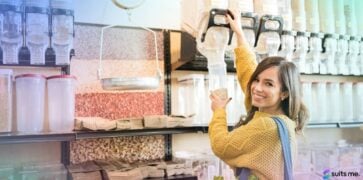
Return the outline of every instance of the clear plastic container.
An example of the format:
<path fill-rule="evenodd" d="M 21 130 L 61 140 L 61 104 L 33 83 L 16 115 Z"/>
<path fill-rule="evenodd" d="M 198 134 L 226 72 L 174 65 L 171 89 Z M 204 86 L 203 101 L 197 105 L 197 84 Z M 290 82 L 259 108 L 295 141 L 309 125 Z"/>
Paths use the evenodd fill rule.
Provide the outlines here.
<path fill-rule="evenodd" d="M 327 112 L 328 108 L 327 97 L 326 83 L 324 82 L 317 82 L 319 83 L 314 83 L 313 86 L 315 96 L 313 98 L 315 102 L 312 103 L 316 103 L 316 113 L 317 121 L 321 122 L 323 123 L 328 121 L 328 116 Z"/>
<path fill-rule="evenodd" d="M 340 35 L 338 40 L 337 43 L 336 60 L 335 67 L 336 65 L 337 73 L 340 74 L 348 74 L 348 68 L 346 64 L 346 60 L 348 51 L 348 44 L 349 36 L 344 35 Z"/>
<path fill-rule="evenodd" d="M 49 0 L 25 0 L 26 32 L 26 45 L 30 51 L 30 64 L 45 64 L 45 52 L 49 45 L 49 8 L 48 10 L 49 4 Z"/>
<path fill-rule="evenodd" d="M 220 64 L 208 65 L 208 72 L 209 86 L 209 90 L 211 91 L 222 88 L 227 88 L 227 75 L 226 64 L 224 63 L 225 64 Z"/>
<path fill-rule="evenodd" d="M 45 83 L 46 79 L 43 75 L 35 74 L 23 74 L 15 77 L 16 87 L 16 102 L 17 124 L 17 130 L 20 132 L 38 132 L 43 131 L 44 114 L 45 94 Z"/>
<path fill-rule="evenodd" d="M 185 76 L 178 78 L 178 108 L 179 114 L 187 116 L 194 115 L 192 118 L 193 120 L 193 124 L 196 125 L 207 124 L 209 121 L 209 119 L 207 120 L 205 115 L 208 105 L 205 104 L 206 100 L 204 79 L 204 75 L 193 74 Z M 209 97 L 209 92 L 208 95 Z"/>
<path fill-rule="evenodd" d="M 344 122 L 352 122 L 353 120 L 353 95 L 352 82 L 345 82 L 340 84 L 341 104 L 341 112 L 342 116 L 341 121 Z"/>
<path fill-rule="evenodd" d="M 339 150 L 335 145 L 331 144 L 326 144 L 322 145 L 318 145 L 313 147 L 312 149 L 312 153 L 314 169 L 315 173 L 319 174 L 317 175 L 322 175 L 322 174 L 327 168 L 331 169 L 335 169 L 339 168 Z"/>
<path fill-rule="evenodd" d="M 254 12 L 254 5 L 253 0 L 229 0 L 229 9 L 234 10 L 234 9 L 238 10 L 242 12 L 252 12 L 250 13 Z"/>
<path fill-rule="evenodd" d="M 51 0 L 50 3 L 51 3 L 52 23 L 52 30 L 51 47 L 54 49 L 56 57 L 56 65 L 66 65 L 70 63 L 70 53 L 73 47 L 74 35 L 74 0 Z"/>
<path fill-rule="evenodd" d="M 341 118 L 340 111 L 341 113 L 340 104 L 341 104 L 340 99 L 340 83 L 338 82 L 328 82 L 327 85 L 327 89 L 328 93 L 327 94 L 327 98 L 329 101 L 329 106 L 327 116 L 328 114 L 328 121 L 331 122 L 339 122 Z"/>
<path fill-rule="evenodd" d="M 348 54 L 346 62 L 346 66 L 348 67 L 348 74 L 353 75 L 359 76 L 360 74 L 359 65 L 360 63 L 358 62 L 359 46 L 359 42 L 360 38 L 352 36 L 350 39 L 350 41 L 348 43 Z"/>
<path fill-rule="evenodd" d="M 5 132 L 11 132 L 12 124 L 12 90 L 13 92 L 12 86 L 13 84 L 12 79 L 13 71 L 9 69 L 0 69 L 0 133 Z"/>
<path fill-rule="evenodd" d="M 321 60 L 322 44 L 322 35 L 319 33 L 311 33 L 309 39 L 309 49 L 306 60 L 305 73 L 308 74 L 315 73 L 319 73 L 319 65 Z"/>
<path fill-rule="evenodd" d="M 291 2 L 291 6 L 293 13 L 293 27 L 292 29 L 296 31 L 306 31 L 306 20 L 305 5 L 304 0 L 292 0 Z"/>
<path fill-rule="evenodd" d="M 318 1 L 316 0 L 305 0 L 306 19 L 306 30 L 309 32 L 316 33 L 320 32 L 319 16 L 319 12 Z"/>
<path fill-rule="evenodd" d="M 0 38 L 1 38 L 1 46 L 3 54 L 3 64 L 18 64 L 19 62 L 18 58 L 18 54 L 23 42 L 23 38 L 22 31 L 23 31 L 22 24 L 22 14 L 23 12 L 21 8 L 22 0 L 11 0 L 13 1 L 5 0 L 0 0 L 0 5 L 2 9 L 7 9 L 0 12 L 3 17 L 2 26 Z"/>
<path fill-rule="evenodd" d="M 277 0 L 254 0 L 254 12 L 258 14 L 259 16 L 260 17 L 267 14 L 270 15 L 278 15 L 278 5 Z"/>
<path fill-rule="evenodd" d="M 363 75 L 363 37 L 360 42 L 360 52 L 358 58 L 359 67 L 360 75 Z"/>
<path fill-rule="evenodd" d="M 75 102 L 75 97 L 76 79 L 74 76 L 66 75 L 59 75 L 57 76 L 52 76 L 47 78 L 48 101 L 49 121 L 49 127 L 50 131 L 69 132 L 73 130 L 74 126 Z"/>
<path fill-rule="evenodd" d="M 309 43 L 308 39 L 309 33 L 305 32 L 297 32 L 297 35 L 295 39 L 295 50 L 293 60 L 293 62 L 298 68 L 301 73 L 304 73 L 305 71 L 306 58 L 308 49 Z"/>
<path fill-rule="evenodd" d="M 279 15 L 282 16 L 283 20 L 283 30 L 290 31 L 292 30 L 293 24 L 293 15 L 291 7 L 291 0 L 277 0 L 278 6 Z"/>
<path fill-rule="evenodd" d="M 363 16 L 363 10 L 362 12 L 363 6 L 363 1 L 357 0 L 355 2 L 355 8 L 356 18 L 359 18 Z M 361 36 L 363 35 L 363 23 L 357 22 L 358 35 Z"/>
<path fill-rule="evenodd" d="M 318 3 L 319 11 L 319 16 L 320 28 L 320 32 L 327 33 L 335 33 L 335 23 L 334 12 L 334 8 L 333 4 L 334 4 L 332 0 L 318 0 L 319 4 Z"/>
<path fill-rule="evenodd" d="M 335 25 L 335 33 L 342 35 L 345 35 L 346 33 L 346 23 L 344 11 L 344 0 L 335 0 L 334 3 L 334 7 Z"/>
<path fill-rule="evenodd" d="M 337 43 L 338 35 L 334 34 L 326 34 L 324 38 L 325 38 L 323 45 L 325 49 L 325 51 L 323 55 L 323 57 L 320 64 L 320 74 L 336 74 L 336 68 L 334 62 L 335 64 L 335 57 L 337 49 Z"/>
<path fill-rule="evenodd" d="M 358 82 L 354 84 L 353 88 L 354 94 L 353 93 L 354 101 L 354 120 L 356 121 L 363 122 L 363 82 Z"/>
<path fill-rule="evenodd" d="M 345 24 L 347 34 L 351 36 L 355 36 L 358 35 L 357 32 L 358 31 L 357 24 L 358 24 L 356 16 L 355 8 L 356 0 L 345 0 L 344 3 L 344 11 L 346 23 L 346 26 Z"/>
<path fill-rule="evenodd" d="M 295 48 L 294 46 L 295 44 L 295 40 L 294 35 L 295 37 L 296 33 L 295 31 L 284 31 L 282 32 L 281 41 L 281 49 L 279 53 L 281 56 L 285 57 L 288 61 L 292 61 L 293 52 Z"/>

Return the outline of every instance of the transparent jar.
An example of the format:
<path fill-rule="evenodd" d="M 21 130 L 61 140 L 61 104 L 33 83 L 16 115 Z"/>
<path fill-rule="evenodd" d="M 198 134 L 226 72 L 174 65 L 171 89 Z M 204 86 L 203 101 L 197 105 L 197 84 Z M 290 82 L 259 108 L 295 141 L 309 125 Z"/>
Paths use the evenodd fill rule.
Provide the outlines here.
<path fill-rule="evenodd" d="M 70 58 L 73 47 L 74 35 L 74 0 L 50 0 L 51 8 L 51 12 L 52 26 L 51 30 L 52 32 L 51 43 L 51 47 L 54 49 L 56 58 L 56 65 L 66 65 L 70 64 Z"/>
<path fill-rule="evenodd" d="M 204 80 L 204 75 L 198 74 L 190 74 L 192 75 L 183 76 L 178 78 L 178 102 L 177 107 L 178 105 L 178 110 L 177 114 L 188 116 L 192 116 L 193 124 L 196 125 L 206 124 L 209 122 L 209 118 L 207 121 L 205 114 L 208 106 L 205 104 L 206 100 L 206 94 Z M 208 95 L 209 97 L 209 92 Z"/>
<path fill-rule="evenodd" d="M 307 54 L 308 48 L 309 42 L 308 44 L 308 39 L 309 33 L 307 32 L 297 32 L 297 34 L 295 40 L 295 49 L 293 61 L 294 63 L 298 68 L 301 73 L 304 73 L 305 71 L 306 56 Z"/>
<path fill-rule="evenodd" d="M 340 84 L 341 103 L 341 107 L 342 113 L 341 111 L 342 116 L 341 121 L 344 122 L 352 122 L 353 120 L 353 95 L 352 82 L 345 82 Z"/>
<path fill-rule="evenodd" d="M 74 76 L 66 75 L 59 75 L 55 76 L 51 76 L 47 78 L 48 102 L 49 127 L 50 131 L 69 132 L 73 130 L 74 126 L 75 102 L 75 97 L 76 79 Z"/>
<path fill-rule="evenodd" d="M 327 117 L 327 104 L 328 106 L 327 99 L 327 93 L 326 82 L 319 82 L 312 84 L 316 87 L 314 89 L 315 93 L 314 102 L 312 102 L 316 104 L 316 109 L 317 121 L 324 123 L 327 122 L 328 118 Z"/>
<path fill-rule="evenodd" d="M 356 76 L 360 75 L 358 59 L 359 49 L 359 42 L 360 38 L 359 37 L 351 36 L 350 40 L 348 43 L 348 54 L 346 62 L 346 66 L 348 67 L 348 74 L 352 75 L 356 75 Z"/>
<path fill-rule="evenodd" d="M 296 33 L 295 31 L 282 31 L 281 40 L 281 49 L 279 53 L 281 56 L 285 57 L 288 61 L 292 61 L 293 52 L 295 48 L 294 46 L 295 44 L 295 40 L 294 35 L 295 37 Z"/>
<path fill-rule="evenodd" d="M 346 20 L 344 12 L 344 0 L 335 0 L 334 3 L 334 8 L 335 26 L 335 33 L 342 35 L 345 35 L 346 33 Z"/>
<path fill-rule="evenodd" d="M 340 35 L 338 40 L 337 43 L 336 60 L 335 65 L 337 70 L 337 74 L 348 74 L 348 68 L 346 64 L 346 60 L 348 51 L 348 44 L 349 36 L 345 35 Z"/>
<path fill-rule="evenodd" d="M 323 57 L 320 63 L 320 74 L 336 74 L 336 68 L 334 64 L 335 62 L 335 56 L 337 49 L 337 43 L 338 35 L 334 34 L 326 34 L 323 40 L 323 44 L 324 50 Z"/>
<path fill-rule="evenodd" d="M 305 73 L 308 74 L 315 73 L 319 73 L 319 64 L 321 59 L 322 43 L 322 35 L 319 33 L 311 33 L 309 39 L 309 49 L 306 60 Z"/>
<path fill-rule="evenodd" d="M 15 77 L 16 93 L 16 103 L 17 125 L 17 130 L 20 132 L 39 132 L 43 131 L 44 115 L 45 93 L 45 84 L 46 80 L 45 76 L 37 74 L 23 74 Z"/>
<path fill-rule="evenodd" d="M 357 24 L 358 24 L 356 16 L 355 8 L 356 0 L 345 0 L 344 3 L 344 12 L 346 20 L 346 26 L 345 24 L 347 34 L 351 36 L 355 36 L 359 34 L 357 34 L 358 28 Z"/>
<path fill-rule="evenodd" d="M 18 54 L 23 42 L 23 38 L 22 31 L 23 33 L 22 22 L 22 16 L 23 12 L 21 6 L 23 0 L 0 0 L 0 8 L 2 9 L 1 14 L 3 18 L 1 35 L 0 36 L 1 40 L 1 44 L 3 55 L 3 64 L 19 64 Z"/>
<path fill-rule="evenodd" d="M 306 31 L 306 18 L 305 5 L 304 0 L 292 0 L 291 2 L 291 6 L 293 14 L 292 29 L 296 31 L 302 31 L 300 32 Z"/>
<path fill-rule="evenodd" d="M 319 14 L 318 1 L 316 0 L 305 0 L 306 19 L 306 31 L 313 33 L 317 33 L 320 32 L 319 18 Z"/>
<path fill-rule="evenodd" d="M 333 1 L 329 0 L 318 0 L 319 16 L 320 28 L 320 32 L 332 34 L 333 33 L 335 33 L 335 22 Z"/>
<path fill-rule="evenodd" d="M 358 82 L 354 84 L 353 88 L 354 94 L 353 93 L 354 105 L 354 118 L 352 118 L 356 121 L 363 122 L 363 82 Z"/>
<path fill-rule="evenodd" d="M 329 101 L 329 106 L 327 114 L 328 116 L 328 121 L 331 122 L 339 122 L 341 119 L 340 111 L 341 113 L 340 105 L 341 104 L 340 97 L 340 83 L 338 82 L 328 82 L 327 85 L 327 98 Z"/>
<path fill-rule="evenodd" d="M 30 64 L 45 64 L 45 54 L 46 50 L 49 46 L 49 0 L 25 0 L 26 32 L 26 45 L 30 52 Z"/>
<path fill-rule="evenodd" d="M 363 75 L 363 37 L 360 41 L 359 46 L 360 52 L 358 56 L 358 60 L 360 75 Z"/>
<path fill-rule="evenodd" d="M 13 85 L 12 80 L 13 71 L 9 69 L 0 69 L 0 133 L 5 132 L 11 132 L 12 124 L 12 83 Z"/>

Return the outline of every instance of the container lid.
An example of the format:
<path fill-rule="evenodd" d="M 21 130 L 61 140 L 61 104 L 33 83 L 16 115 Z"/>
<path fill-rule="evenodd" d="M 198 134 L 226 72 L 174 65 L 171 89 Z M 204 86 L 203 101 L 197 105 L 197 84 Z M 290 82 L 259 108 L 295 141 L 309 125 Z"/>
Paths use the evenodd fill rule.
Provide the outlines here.
<path fill-rule="evenodd" d="M 42 78 L 46 79 L 46 76 L 39 74 L 21 74 L 16 76 L 15 75 L 15 79 L 20 78 L 31 77 Z"/>
<path fill-rule="evenodd" d="M 47 77 L 47 80 L 52 79 L 65 79 L 63 78 L 72 79 L 76 79 L 74 80 L 78 79 L 74 76 L 72 75 L 53 75 L 55 76 L 51 76 Z"/>
<path fill-rule="evenodd" d="M 13 70 L 9 69 L 0 69 L 0 75 L 12 75 L 13 74 Z"/>

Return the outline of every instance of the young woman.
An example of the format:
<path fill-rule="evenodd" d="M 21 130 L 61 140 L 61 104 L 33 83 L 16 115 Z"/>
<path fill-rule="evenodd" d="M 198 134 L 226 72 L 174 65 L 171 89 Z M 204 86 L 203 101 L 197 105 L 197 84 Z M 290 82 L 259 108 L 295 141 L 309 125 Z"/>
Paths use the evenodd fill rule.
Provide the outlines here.
<path fill-rule="evenodd" d="M 209 135 L 213 152 L 221 159 L 233 168 L 248 168 L 251 175 L 261 180 L 265 179 L 279 180 L 284 179 L 284 159 L 278 128 L 272 117 L 276 117 L 281 118 L 288 130 L 288 134 L 292 156 L 292 165 L 294 162 L 294 156 L 296 152 L 296 133 L 302 131 L 308 116 L 308 112 L 303 104 L 300 89 L 300 76 L 296 66 L 282 57 L 267 57 L 262 62 L 257 65 L 255 56 L 249 47 L 241 27 L 240 18 L 237 14 L 232 12 L 234 19 L 227 15 L 227 20 L 230 24 L 237 38 L 237 42 L 238 46 L 235 50 L 237 76 L 241 87 L 245 95 L 245 103 L 248 114 L 245 120 L 239 122 L 233 131 L 228 132 L 226 120 L 226 106 L 231 99 L 222 99 L 212 93 L 210 96 L 212 103 L 213 117 L 209 127 Z"/>

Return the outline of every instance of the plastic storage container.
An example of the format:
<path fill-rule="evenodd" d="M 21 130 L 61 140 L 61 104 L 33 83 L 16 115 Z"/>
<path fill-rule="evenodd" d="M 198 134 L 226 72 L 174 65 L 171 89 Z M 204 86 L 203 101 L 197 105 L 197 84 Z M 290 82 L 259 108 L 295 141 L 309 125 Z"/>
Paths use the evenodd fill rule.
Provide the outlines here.
<path fill-rule="evenodd" d="M 70 53 L 73 47 L 74 35 L 74 0 L 51 0 L 50 3 L 51 3 L 52 25 L 52 30 L 51 47 L 54 49 L 56 57 L 56 65 L 65 65 L 70 64 Z"/>
<path fill-rule="evenodd" d="M 319 4 L 318 3 L 319 11 L 319 16 L 320 28 L 320 32 L 327 33 L 335 33 L 335 27 L 334 10 L 333 1 L 331 0 L 318 0 Z"/>
<path fill-rule="evenodd" d="M 74 125 L 75 103 L 75 95 L 76 79 L 74 76 L 66 75 L 60 75 L 56 76 L 51 76 L 47 78 L 48 101 L 49 121 L 49 127 L 50 131 L 55 131 L 68 132 L 73 130 Z"/>
<path fill-rule="evenodd" d="M 306 29 L 308 32 L 317 33 L 320 31 L 319 16 L 319 12 L 318 1 L 316 0 L 305 0 L 306 19 Z"/>
<path fill-rule="evenodd" d="M 344 0 L 335 0 L 334 3 L 334 7 L 335 25 L 335 33 L 342 35 L 345 35 L 346 33 L 346 21 L 344 11 Z"/>
<path fill-rule="evenodd" d="M 340 111 L 340 103 L 341 105 L 340 98 L 340 83 L 338 82 L 328 82 L 327 85 L 327 91 L 328 91 L 327 95 L 327 99 L 330 101 L 328 111 L 328 121 L 331 122 L 339 122 L 341 118 Z"/>
<path fill-rule="evenodd" d="M 192 118 L 193 120 L 193 124 L 206 124 L 209 120 L 206 119 L 205 113 L 208 108 L 205 107 L 209 107 L 204 103 L 206 102 L 205 97 L 206 97 L 205 92 L 204 75 L 200 75 L 194 74 L 193 75 L 189 75 L 181 77 L 178 78 L 178 114 L 188 116 L 195 114 Z"/>
<path fill-rule="evenodd" d="M 49 46 L 49 15 L 48 17 L 49 11 L 49 0 L 25 0 L 26 32 L 26 44 L 30 52 L 30 64 L 45 64 L 45 54 L 46 50 Z"/>
<path fill-rule="evenodd" d="M 356 0 L 345 0 L 344 3 L 344 11 L 346 23 L 346 31 L 348 35 L 354 36 L 358 35 L 357 32 L 358 30 L 356 14 L 355 9 Z"/>
<path fill-rule="evenodd" d="M 341 121 L 344 122 L 352 122 L 353 118 L 353 97 L 352 82 L 345 82 L 340 84 L 341 103 L 341 107 L 342 113 L 341 111 L 342 116 Z"/>
<path fill-rule="evenodd" d="M 3 64 L 19 64 L 18 56 L 19 50 L 22 45 L 23 41 L 22 30 L 23 32 L 22 23 L 22 14 L 23 12 L 21 8 L 22 0 L 0 0 L 0 8 L 2 9 L 0 13 L 2 17 L 1 24 L 2 28 L 0 34 L 2 53 L 3 51 Z"/>
<path fill-rule="evenodd" d="M 293 25 L 292 23 L 293 28 L 292 29 L 296 31 L 306 31 L 306 20 L 305 5 L 304 0 L 292 0 L 291 2 L 291 6 L 293 13 Z"/>
<path fill-rule="evenodd" d="M 356 121 L 363 122 L 363 82 L 357 82 L 359 83 L 355 83 L 353 87 L 354 95 L 353 94 L 354 100 L 354 120 Z"/>
<path fill-rule="evenodd" d="M 0 69 L 0 133 L 3 132 L 10 132 L 12 127 L 12 77 L 13 71 L 8 69 Z"/>
<path fill-rule="evenodd" d="M 15 77 L 16 87 L 16 102 L 17 124 L 17 130 L 20 132 L 39 132 L 43 130 L 44 115 L 45 89 L 45 85 L 46 79 L 43 75 L 35 74 L 23 74 Z"/>

